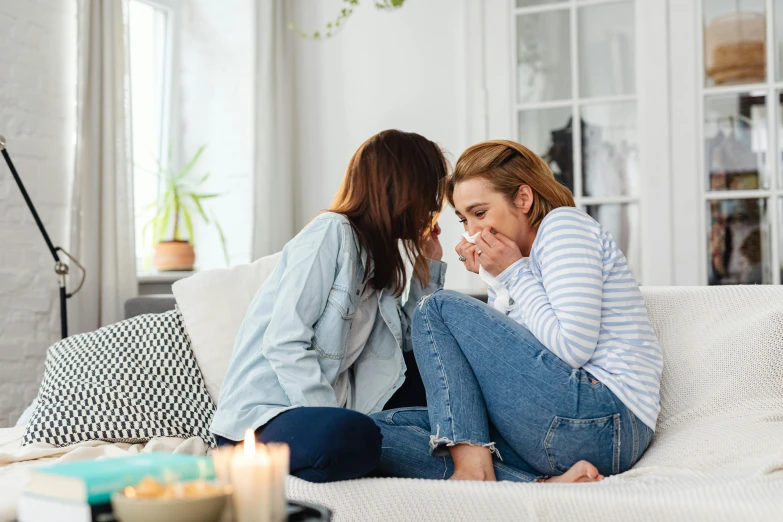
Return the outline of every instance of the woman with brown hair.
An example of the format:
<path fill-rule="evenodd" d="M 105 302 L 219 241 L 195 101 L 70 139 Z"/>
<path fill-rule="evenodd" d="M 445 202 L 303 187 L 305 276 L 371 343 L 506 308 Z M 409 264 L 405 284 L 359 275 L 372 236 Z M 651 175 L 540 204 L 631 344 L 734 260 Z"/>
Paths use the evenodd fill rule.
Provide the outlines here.
<path fill-rule="evenodd" d="M 489 304 L 449 291 L 438 291 L 420 302 L 413 320 L 414 353 L 426 390 L 427 408 L 404 408 L 375 414 L 384 438 L 381 470 L 394 476 L 472 480 L 588 482 L 627 470 L 638 461 L 652 438 L 658 413 L 662 357 L 640 290 L 611 233 L 575 206 L 571 191 L 558 183 L 544 161 L 521 144 L 500 140 L 477 144 L 463 152 L 447 185 L 447 196 L 466 232 L 456 249 L 467 269 L 480 274 L 489 285 Z"/>
<path fill-rule="evenodd" d="M 442 209 L 444 183 L 449 167 L 438 145 L 417 134 L 388 130 L 369 138 L 352 157 L 341 187 L 330 210 L 318 216 L 284 247 L 276 268 L 254 296 L 236 339 L 232 360 L 221 389 L 217 410 L 210 427 L 220 445 L 236 443 L 251 429 L 260 442 L 285 442 L 291 447 L 291 474 L 310 481 L 324 482 L 361 477 L 376 468 L 381 452 L 381 431 L 366 414 L 380 411 L 406 379 L 403 351 L 411 351 L 410 322 L 417 300 L 443 286 L 445 272 L 435 219 Z M 413 276 L 408 286 L 405 258 L 413 265 Z M 409 285 L 407 301 L 401 304 L 401 296 Z"/>

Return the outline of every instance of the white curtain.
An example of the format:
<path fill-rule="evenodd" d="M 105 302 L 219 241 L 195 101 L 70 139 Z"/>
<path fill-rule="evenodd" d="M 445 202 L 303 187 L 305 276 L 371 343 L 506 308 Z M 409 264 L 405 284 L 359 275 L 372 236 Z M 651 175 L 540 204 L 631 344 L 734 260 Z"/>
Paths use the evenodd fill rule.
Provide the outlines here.
<path fill-rule="evenodd" d="M 71 252 L 86 267 L 87 275 L 84 287 L 71 301 L 70 333 L 90 331 L 122 319 L 124 302 L 137 293 L 134 238 L 132 166 L 127 31 L 127 0 L 80 0 L 79 40 L 78 115 L 75 176 L 72 191 Z"/>
<path fill-rule="evenodd" d="M 252 253 L 255 259 L 277 252 L 296 234 L 294 222 L 294 177 L 291 158 L 292 120 L 290 94 L 292 86 L 290 64 L 292 64 L 290 38 L 295 37 L 287 28 L 288 19 L 285 10 L 285 0 L 266 0 L 256 4 L 255 114 L 254 209 Z"/>

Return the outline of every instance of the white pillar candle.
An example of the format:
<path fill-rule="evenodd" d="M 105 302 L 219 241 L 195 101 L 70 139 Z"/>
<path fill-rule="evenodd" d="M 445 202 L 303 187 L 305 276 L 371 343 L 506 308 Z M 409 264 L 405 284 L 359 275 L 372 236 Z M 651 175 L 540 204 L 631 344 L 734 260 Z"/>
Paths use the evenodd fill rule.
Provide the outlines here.
<path fill-rule="evenodd" d="M 272 492 L 272 467 L 269 455 L 265 447 L 256 443 L 253 431 L 248 430 L 243 445 L 237 447 L 231 463 L 231 479 L 233 490 L 234 517 L 236 522 L 272 522 L 270 497 Z"/>
<path fill-rule="evenodd" d="M 267 445 L 272 465 L 271 518 L 273 522 L 285 522 L 287 518 L 286 480 L 289 473 L 290 457 L 290 453 L 288 445 L 279 443 L 271 443 Z"/>
<path fill-rule="evenodd" d="M 212 456 L 216 479 L 225 484 L 230 484 L 233 490 L 233 496 L 230 508 L 225 511 L 223 519 L 235 522 L 285 522 L 287 518 L 286 480 L 289 473 L 290 461 L 290 451 L 288 445 L 280 443 L 260 444 L 255 441 L 255 434 L 248 429 L 243 443 L 232 447 L 226 446 L 212 450 Z"/>

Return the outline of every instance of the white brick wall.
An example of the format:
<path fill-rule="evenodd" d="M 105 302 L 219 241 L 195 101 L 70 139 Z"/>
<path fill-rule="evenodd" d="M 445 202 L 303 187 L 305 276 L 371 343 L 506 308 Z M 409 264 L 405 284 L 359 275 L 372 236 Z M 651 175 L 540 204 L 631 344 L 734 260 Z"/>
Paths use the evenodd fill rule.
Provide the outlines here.
<path fill-rule="evenodd" d="M 75 130 L 77 13 L 77 0 L 0 0 L 0 135 L 7 137 L 9 153 L 55 245 L 67 246 L 67 205 L 73 166 Z M 0 428 L 12 425 L 24 408 L 37 394 L 47 348 L 59 338 L 59 315 L 57 282 L 51 257 L 4 161 L 0 157 Z"/>

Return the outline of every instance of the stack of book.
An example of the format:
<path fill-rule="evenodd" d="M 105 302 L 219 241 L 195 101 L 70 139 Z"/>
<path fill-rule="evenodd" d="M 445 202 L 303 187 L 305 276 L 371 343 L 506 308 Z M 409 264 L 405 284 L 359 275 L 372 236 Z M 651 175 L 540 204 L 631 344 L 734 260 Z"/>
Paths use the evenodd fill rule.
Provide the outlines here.
<path fill-rule="evenodd" d="M 18 511 L 18 522 L 115 522 L 110 501 L 112 494 L 139 483 L 144 477 L 150 477 L 161 483 L 168 483 L 177 481 L 210 480 L 215 477 L 211 458 L 176 454 L 150 453 L 131 456 L 57 464 L 38 468 L 31 472 L 29 481 L 19 502 Z"/>

